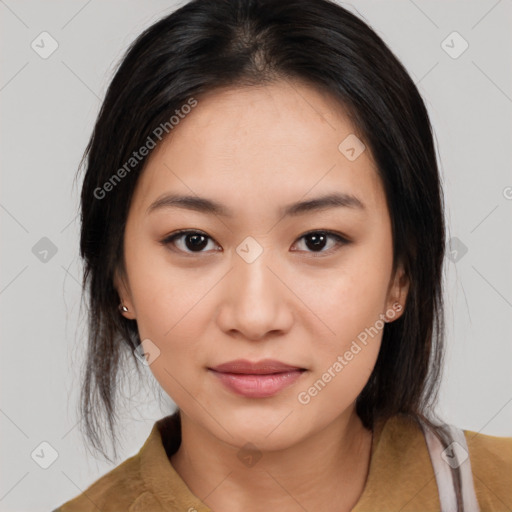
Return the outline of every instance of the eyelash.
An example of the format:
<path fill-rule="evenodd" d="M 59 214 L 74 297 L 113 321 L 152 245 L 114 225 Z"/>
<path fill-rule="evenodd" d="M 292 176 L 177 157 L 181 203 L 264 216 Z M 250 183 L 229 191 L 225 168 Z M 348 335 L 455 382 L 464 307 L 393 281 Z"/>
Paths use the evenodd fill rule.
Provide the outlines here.
<path fill-rule="evenodd" d="M 327 230 L 313 230 L 302 235 L 297 239 L 300 240 L 312 234 L 323 234 L 336 240 L 336 245 L 330 249 L 317 252 L 311 251 L 305 251 L 313 257 L 323 257 L 331 254 L 342 246 L 350 243 L 350 241 L 343 236 L 335 232 Z M 180 230 L 164 238 L 160 243 L 165 246 L 174 245 L 175 240 L 185 235 L 194 234 L 202 235 L 216 243 L 213 239 L 204 232 L 197 230 Z M 203 253 L 203 251 L 193 252 L 189 252 L 174 248 L 170 248 L 174 251 L 190 256 Z M 300 251 L 292 251 L 295 252 L 302 252 Z"/>

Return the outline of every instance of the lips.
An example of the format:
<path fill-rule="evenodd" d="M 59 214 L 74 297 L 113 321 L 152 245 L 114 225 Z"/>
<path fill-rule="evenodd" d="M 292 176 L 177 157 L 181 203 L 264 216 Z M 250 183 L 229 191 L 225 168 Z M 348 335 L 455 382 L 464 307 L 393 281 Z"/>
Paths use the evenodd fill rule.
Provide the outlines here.
<path fill-rule="evenodd" d="M 278 361 L 269 359 L 256 362 L 240 359 L 218 365 L 209 369 L 215 377 L 231 391 L 239 395 L 254 398 L 261 398 L 273 396 L 285 388 L 295 383 L 301 376 L 305 369 Z"/>
<path fill-rule="evenodd" d="M 246 360 L 240 359 L 218 365 L 210 369 L 215 371 L 224 373 L 247 374 L 257 374 L 264 375 L 287 372 L 294 370 L 303 370 L 303 368 L 286 364 L 276 360 L 267 359 L 257 362 L 253 362 Z"/>

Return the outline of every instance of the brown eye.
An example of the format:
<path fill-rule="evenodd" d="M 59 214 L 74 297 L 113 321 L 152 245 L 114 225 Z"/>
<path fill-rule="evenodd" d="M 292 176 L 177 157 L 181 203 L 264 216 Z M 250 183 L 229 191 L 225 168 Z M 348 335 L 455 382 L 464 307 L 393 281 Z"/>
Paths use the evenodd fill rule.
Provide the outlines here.
<path fill-rule="evenodd" d="M 334 251 L 337 247 L 350 243 L 347 239 L 336 233 L 329 231 L 314 231 L 304 234 L 298 239 L 300 240 L 304 239 L 304 243 L 307 252 L 319 253 L 323 254 L 324 253 L 329 254 Z M 329 244 L 329 239 L 334 241 Z M 323 249 L 327 246 L 327 250 Z"/>
<path fill-rule="evenodd" d="M 179 251 L 187 253 L 194 253 L 209 252 L 203 250 L 208 246 L 208 242 L 212 239 L 204 233 L 197 231 L 187 230 L 189 231 L 180 231 L 164 239 L 161 243 L 164 245 L 171 245 Z"/>

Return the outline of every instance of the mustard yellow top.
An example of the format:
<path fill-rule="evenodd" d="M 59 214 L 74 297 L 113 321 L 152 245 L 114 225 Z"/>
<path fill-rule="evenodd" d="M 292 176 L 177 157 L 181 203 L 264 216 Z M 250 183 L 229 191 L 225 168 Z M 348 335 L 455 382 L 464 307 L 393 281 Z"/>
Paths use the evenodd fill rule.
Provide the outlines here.
<path fill-rule="evenodd" d="M 148 438 L 138 453 L 129 458 L 93 483 L 81 494 L 52 512 L 172 512 L 212 512 L 191 491 L 170 463 L 169 458 L 178 448 L 181 441 L 179 417 L 176 413 L 158 420 L 154 425 Z M 439 512 L 440 505 L 436 481 L 424 435 L 418 423 L 406 415 L 398 415 L 386 421 L 379 422 L 375 425 L 368 478 L 362 494 L 352 512 Z M 496 437 L 465 430 L 476 495 L 482 512 L 512 512 L 512 437 Z"/>

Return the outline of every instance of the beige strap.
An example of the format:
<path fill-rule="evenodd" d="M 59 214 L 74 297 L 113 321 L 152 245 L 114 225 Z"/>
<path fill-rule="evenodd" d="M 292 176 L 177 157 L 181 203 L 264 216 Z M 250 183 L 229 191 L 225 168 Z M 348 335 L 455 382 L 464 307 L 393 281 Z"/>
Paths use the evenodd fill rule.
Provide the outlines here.
<path fill-rule="evenodd" d="M 465 436 L 462 430 L 450 425 L 446 425 L 450 432 L 451 442 L 445 450 L 442 443 L 432 431 L 429 426 L 420 421 L 421 426 L 424 433 L 435 475 L 441 507 L 441 512 L 457 512 L 455 487 L 451 468 L 460 468 L 463 505 L 463 512 L 480 512 L 475 492 L 468 449 Z"/>

